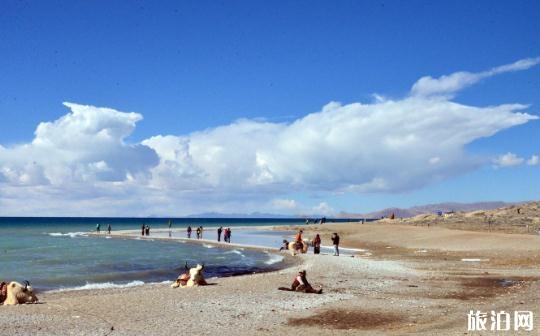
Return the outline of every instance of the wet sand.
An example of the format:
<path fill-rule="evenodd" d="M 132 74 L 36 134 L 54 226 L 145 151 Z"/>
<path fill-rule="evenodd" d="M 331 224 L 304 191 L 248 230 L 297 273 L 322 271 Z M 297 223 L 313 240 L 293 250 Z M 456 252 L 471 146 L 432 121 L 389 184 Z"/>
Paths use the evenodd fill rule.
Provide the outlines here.
<path fill-rule="evenodd" d="M 302 226 L 308 239 L 316 232 L 322 233 L 323 245 L 331 232 L 339 232 L 344 246 L 366 249 L 355 257 L 337 257 L 311 254 L 294 257 L 283 254 L 291 264 L 281 271 L 211 280 L 212 286 L 172 290 L 167 284 L 147 285 L 140 287 L 40 294 L 41 304 L 12 307 L 0 306 L 0 335 L 170 335 L 184 333 L 195 335 L 213 335 L 225 332 L 237 335 L 289 335 L 293 333 L 316 335 L 446 335 L 467 334 L 467 314 L 469 310 L 500 311 L 529 310 L 540 315 L 540 272 L 536 269 L 540 252 L 540 236 L 530 240 L 511 235 L 486 233 L 481 236 L 456 236 L 454 231 L 402 226 L 351 223 Z M 323 295 L 293 293 L 276 290 L 281 286 L 288 286 L 299 269 L 306 269 L 312 285 L 324 287 Z M 532 333 L 509 331 L 508 335 Z M 481 243 L 473 244 L 466 239 L 471 238 Z"/>

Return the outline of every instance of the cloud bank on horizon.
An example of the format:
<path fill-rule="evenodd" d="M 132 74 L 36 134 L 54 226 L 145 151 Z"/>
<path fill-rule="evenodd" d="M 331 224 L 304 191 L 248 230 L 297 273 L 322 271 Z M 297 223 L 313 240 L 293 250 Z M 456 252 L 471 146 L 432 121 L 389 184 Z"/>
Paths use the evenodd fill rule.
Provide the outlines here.
<path fill-rule="evenodd" d="M 491 136 L 500 131 L 539 118 L 525 112 L 527 105 L 511 104 L 484 107 L 464 105 L 451 100 L 458 91 L 486 78 L 502 73 L 527 69 L 539 63 L 540 58 L 529 58 L 478 73 L 459 72 L 437 78 L 421 77 L 412 87 L 409 96 L 395 100 L 378 97 L 377 101 L 370 104 L 330 102 L 318 112 L 309 114 L 290 123 L 275 123 L 252 120 L 239 120 L 230 124 L 182 135 L 157 135 L 135 144 L 125 142 L 143 116 L 137 113 L 126 113 L 112 109 L 72 103 L 63 103 L 71 112 L 56 120 L 38 124 L 33 142 L 0 148 L 0 215 L 184 215 L 195 212 L 215 211 L 230 212 L 264 210 L 284 211 L 290 213 L 317 211 L 322 214 L 331 214 L 334 210 L 323 202 L 313 207 L 307 207 L 283 196 L 293 192 L 335 192 L 388 193 L 412 190 L 465 173 L 492 162 L 503 167 L 526 163 L 533 165 L 539 164 L 538 155 L 526 161 L 509 152 L 495 159 L 478 157 L 465 150 L 465 146 L 478 139 Z"/>

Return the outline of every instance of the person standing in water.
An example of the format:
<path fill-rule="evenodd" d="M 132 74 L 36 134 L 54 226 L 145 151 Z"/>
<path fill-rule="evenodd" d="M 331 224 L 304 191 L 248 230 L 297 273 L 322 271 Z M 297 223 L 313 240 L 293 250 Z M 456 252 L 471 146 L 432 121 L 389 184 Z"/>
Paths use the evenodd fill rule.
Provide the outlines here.
<path fill-rule="evenodd" d="M 141 226 L 141 235 L 144 236 L 145 234 L 145 226 L 144 222 Z"/>
<path fill-rule="evenodd" d="M 202 224 L 200 227 L 200 238 L 203 239 L 203 232 L 204 230 Z"/>
<path fill-rule="evenodd" d="M 230 227 L 228 228 L 227 229 L 227 242 L 230 243 L 231 241 L 230 242 L 231 238 L 231 232 L 232 232 Z"/>
<path fill-rule="evenodd" d="M 217 241 L 220 242 L 221 240 L 221 236 L 223 229 L 221 225 L 217 230 Z"/>
<path fill-rule="evenodd" d="M 100 224 L 98 224 L 100 223 L 96 224 L 96 231 L 99 235 L 100 231 Z"/>
<path fill-rule="evenodd" d="M 199 226 L 196 231 L 197 239 L 201 239 L 201 227 Z"/>
<path fill-rule="evenodd" d="M 146 225 L 145 230 L 146 236 L 149 236 L 150 234 L 150 229 L 149 225 Z"/>
<path fill-rule="evenodd" d="M 111 224 L 108 224 L 108 228 L 107 228 L 109 236 L 111 233 L 111 228 L 112 230 Z"/>
<path fill-rule="evenodd" d="M 191 237 L 192 230 L 191 226 L 188 226 L 187 229 L 187 238 L 190 239 Z"/>
<path fill-rule="evenodd" d="M 333 243 L 334 249 L 334 256 L 339 256 L 339 246 L 340 238 L 338 234 L 334 232 L 331 238 L 331 239 Z"/>

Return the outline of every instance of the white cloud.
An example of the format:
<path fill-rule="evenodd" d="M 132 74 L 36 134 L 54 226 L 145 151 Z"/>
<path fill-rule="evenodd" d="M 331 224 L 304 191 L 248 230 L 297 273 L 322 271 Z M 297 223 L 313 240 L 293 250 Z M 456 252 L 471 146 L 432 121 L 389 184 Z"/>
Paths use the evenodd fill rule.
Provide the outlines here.
<path fill-rule="evenodd" d="M 267 211 L 278 207 L 305 210 L 294 201 L 282 197 L 293 192 L 313 193 L 342 192 L 398 192 L 411 190 L 464 173 L 486 163 L 466 153 L 466 146 L 474 141 L 538 118 L 524 112 L 526 105 L 515 104 L 481 107 L 455 103 L 444 97 L 431 95 L 453 92 L 475 79 L 450 85 L 440 82 L 435 90 L 419 85 L 412 95 L 398 100 L 382 98 L 368 104 L 331 102 L 317 112 L 309 114 L 290 123 L 275 123 L 258 120 L 239 120 L 231 124 L 182 135 L 156 135 L 136 144 L 126 143 L 125 139 L 134 131 L 136 123 L 142 119 L 141 114 L 121 112 L 113 109 L 64 103 L 72 111 L 56 121 L 42 123 L 37 127 L 33 141 L 25 144 L 0 147 L 0 215 L 34 214 L 61 215 L 180 215 L 207 211 L 236 212 Z M 528 59 L 487 71 L 492 74 L 523 69 L 538 63 L 538 59 Z M 496 161 L 502 166 L 520 159 L 509 153 Z M 334 211 L 323 202 L 313 209 L 325 214 Z M 447 77 L 458 78 L 462 75 L 453 74 Z"/>
<path fill-rule="evenodd" d="M 272 201 L 272 205 L 279 210 L 295 210 L 298 208 L 298 204 L 295 200 L 291 199 L 275 199 L 273 200 Z"/>
<path fill-rule="evenodd" d="M 335 210 L 325 202 L 321 202 L 316 206 L 313 207 L 312 212 L 313 214 L 318 215 L 322 215 L 329 216 L 335 214 Z"/>
<path fill-rule="evenodd" d="M 539 63 L 540 61 L 540 57 L 535 58 L 529 58 L 520 60 L 511 64 L 496 67 L 489 70 L 477 73 L 466 72 L 464 71 L 454 73 L 450 75 L 445 75 L 438 78 L 434 78 L 430 76 L 425 76 L 419 79 L 413 86 L 410 93 L 415 96 L 450 96 L 455 93 L 464 88 L 472 85 L 481 80 L 501 73 L 525 70 Z"/>
<path fill-rule="evenodd" d="M 433 165 L 437 164 L 438 163 L 441 161 L 441 158 L 437 156 L 435 157 L 430 158 L 428 162 Z"/>
<path fill-rule="evenodd" d="M 398 101 L 386 101 L 382 103 L 342 105 L 334 102 L 327 105 L 319 112 L 310 114 L 290 124 L 277 124 L 243 120 L 228 125 L 183 136 L 154 137 L 142 143 L 154 149 L 161 158 L 160 164 L 151 170 L 154 178 L 169 184 L 180 186 L 186 184 L 221 190 L 253 190 L 279 192 L 284 190 L 315 191 L 319 190 L 376 192 L 381 191 L 402 191 L 418 188 L 434 181 L 450 177 L 475 167 L 478 163 L 464 152 L 464 146 L 479 138 L 491 136 L 500 130 L 524 123 L 537 117 L 520 112 L 525 106 L 517 104 L 488 107 L 473 107 L 443 100 L 434 100 L 417 97 L 411 97 Z"/>
<path fill-rule="evenodd" d="M 498 167 L 508 167 L 515 166 L 523 164 L 525 160 L 522 158 L 513 153 L 508 152 L 507 154 L 501 155 L 495 159 L 494 160 L 494 164 Z"/>
<path fill-rule="evenodd" d="M 148 169 L 158 163 L 158 158 L 154 151 L 145 146 L 124 144 L 124 140 L 135 128 L 135 123 L 142 119 L 142 115 L 135 113 L 123 113 L 112 109 L 81 105 L 69 103 L 64 103 L 72 112 L 53 122 L 43 122 L 38 125 L 32 142 L 7 148 L 0 149 L 0 171 L 11 185 L 66 185 L 74 183 L 104 181 L 123 181 L 127 173 L 134 174 L 146 174 Z"/>
<path fill-rule="evenodd" d="M 536 155 L 532 155 L 530 159 L 527 160 L 527 164 L 530 165 L 539 165 L 540 163 L 540 156 Z"/>

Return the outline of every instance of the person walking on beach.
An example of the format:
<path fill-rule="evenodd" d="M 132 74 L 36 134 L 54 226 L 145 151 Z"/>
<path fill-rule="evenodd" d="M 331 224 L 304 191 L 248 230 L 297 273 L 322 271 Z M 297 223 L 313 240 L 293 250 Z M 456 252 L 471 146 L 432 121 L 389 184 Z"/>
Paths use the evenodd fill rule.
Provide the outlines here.
<path fill-rule="evenodd" d="M 201 239 L 201 227 L 199 226 L 196 231 L 197 239 Z"/>
<path fill-rule="evenodd" d="M 108 226 L 107 230 L 109 235 L 111 234 L 111 228 L 112 230 L 111 225 L 112 224 L 108 224 Z"/>
<path fill-rule="evenodd" d="M 190 239 L 191 237 L 192 230 L 191 226 L 188 226 L 187 229 L 187 238 Z"/>
<path fill-rule="evenodd" d="M 141 227 L 141 235 L 144 236 L 145 234 L 145 224 L 143 223 Z"/>
<path fill-rule="evenodd" d="M 100 231 L 100 224 L 98 224 L 100 223 L 96 224 L 96 231 L 99 235 Z"/>
<path fill-rule="evenodd" d="M 334 256 L 339 256 L 339 246 L 340 238 L 338 234 L 334 232 L 331 238 L 334 248 Z"/>
<path fill-rule="evenodd" d="M 313 239 L 312 244 L 314 248 L 314 254 L 320 254 L 321 239 L 319 234 L 316 234 L 315 238 Z"/>
<path fill-rule="evenodd" d="M 221 233 L 222 235 L 223 228 L 220 226 L 217 230 L 217 241 L 220 242 L 221 240 Z"/>
<path fill-rule="evenodd" d="M 149 225 L 146 225 L 145 230 L 146 237 L 147 236 L 151 235 L 150 234 L 150 229 Z"/>

